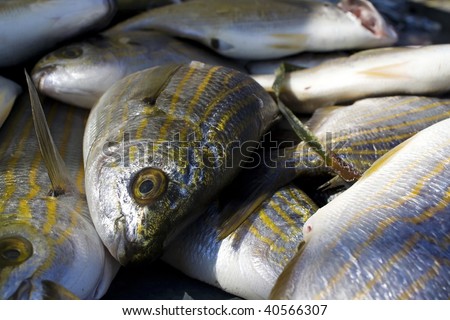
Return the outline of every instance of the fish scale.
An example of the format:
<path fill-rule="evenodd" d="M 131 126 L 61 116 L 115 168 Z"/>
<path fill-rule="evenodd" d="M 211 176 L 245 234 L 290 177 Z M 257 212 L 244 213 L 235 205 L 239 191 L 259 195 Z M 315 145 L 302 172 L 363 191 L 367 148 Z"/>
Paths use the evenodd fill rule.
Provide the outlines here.
<path fill-rule="evenodd" d="M 83 180 L 84 176 L 82 153 L 82 136 L 88 112 L 48 100 L 44 107 L 56 146 L 61 150 L 61 155 L 66 164 L 70 176 L 75 177 L 74 182 L 75 189 L 57 197 L 48 196 L 52 186 L 37 141 L 36 134 L 34 130 L 29 99 L 23 95 L 13 108 L 12 113 L 0 131 L 2 138 L 0 145 L 0 216 L 0 244 L 10 237 L 24 237 L 33 246 L 33 253 L 24 263 L 8 269 L 0 264 L 0 297 L 4 299 L 10 297 L 27 279 L 31 279 L 33 288 L 29 294 L 32 299 L 42 299 L 45 295 L 45 287 L 41 288 L 43 279 L 53 281 L 81 298 L 100 298 L 105 292 L 117 269 L 117 265 L 108 254 L 97 235 L 90 217 L 84 192 Z"/>
<path fill-rule="evenodd" d="M 120 81 L 107 91 L 94 108 L 89 118 L 84 141 L 84 154 L 87 171 L 86 187 L 88 191 L 88 200 L 96 227 L 106 244 L 119 261 L 126 263 L 130 260 L 151 259 L 160 252 L 168 233 L 175 232 L 183 222 L 198 216 L 209 201 L 237 174 L 239 161 L 244 157 L 240 152 L 226 150 L 230 143 L 241 143 L 245 141 L 258 141 L 261 136 L 278 117 L 278 109 L 274 101 L 259 85 L 246 75 L 230 68 L 193 63 L 189 65 L 172 65 L 148 69 L 129 76 Z M 168 179 L 167 190 L 162 198 L 147 205 L 138 205 L 130 192 L 129 183 L 145 168 L 159 168 Z M 106 144 L 116 150 L 113 159 L 103 152 Z M 110 180 L 114 187 L 108 189 L 100 186 L 102 179 Z M 133 155 L 125 160 L 120 150 L 129 150 Z M 102 198 L 116 199 L 111 206 L 101 202 Z M 140 156 L 141 150 L 147 151 L 144 158 Z"/>
<path fill-rule="evenodd" d="M 450 276 L 450 253 L 448 245 L 450 232 L 448 217 L 450 210 L 449 118 L 425 129 L 391 151 L 374 164 L 356 184 L 319 210 L 304 226 L 305 245 L 282 274 L 272 294 L 274 298 L 312 299 L 448 299 L 450 290 L 449 284 Z M 324 231 L 328 237 L 320 236 Z"/>
<path fill-rule="evenodd" d="M 290 259 L 296 253 L 298 245 L 303 241 L 302 228 L 305 222 L 318 208 L 309 197 L 294 185 L 289 185 L 280 189 L 269 199 L 263 203 L 257 213 L 241 225 L 237 230 L 224 240 L 218 240 L 218 227 L 222 218 L 221 207 L 217 202 L 213 202 L 206 211 L 193 226 L 181 233 L 167 249 L 162 259 L 189 276 L 218 287 L 230 293 L 249 299 L 267 299 L 270 292 L 278 276 Z"/>

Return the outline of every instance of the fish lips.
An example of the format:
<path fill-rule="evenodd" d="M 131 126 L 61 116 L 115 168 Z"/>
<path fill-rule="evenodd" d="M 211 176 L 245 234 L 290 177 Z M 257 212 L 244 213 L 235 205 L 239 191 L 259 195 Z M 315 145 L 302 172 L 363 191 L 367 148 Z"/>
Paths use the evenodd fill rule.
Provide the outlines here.
<path fill-rule="evenodd" d="M 8 299 L 11 300 L 72 300 L 78 300 L 79 298 L 69 290 L 53 281 L 47 280 L 43 280 L 37 283 L 33 282 L 31 278 L 29 278 L 22 281 L 16 290 Z"/>

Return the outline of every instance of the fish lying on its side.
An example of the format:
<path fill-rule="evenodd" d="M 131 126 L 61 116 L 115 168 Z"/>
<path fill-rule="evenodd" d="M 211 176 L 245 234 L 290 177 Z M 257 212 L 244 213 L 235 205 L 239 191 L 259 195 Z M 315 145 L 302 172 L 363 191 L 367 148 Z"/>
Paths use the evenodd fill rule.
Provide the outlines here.
<path fill-rule="evenodd" d="M 16 98 L 22 91 L 21 87 L 14 82 L 0 76 L 0 128 L 8 116 L 14 104 Z"/>
<path fill-rule="evenodd" d="M 154 29 L 197 41 L 225 56 L 242 59 L 266 59 L 282 57 L 305 51 L 332 51 L 337 50 L 379 47 L 394 44 L 397 38 L 395 31 L 389 26 L 368 0 L 342 0 L 338 6 L 328 3 L 309 1 L 237 0 L 195 0 L 175 5 L 166 6 L 148 11 L 127 20 L 115 26 L 112 30 L 123 30 Z"/>
<path fill-rule="evenodd" d="M 396 146 L 421 130 L 442 120 L 450 117 L 450 100 L 415 96 L 393 96 L 395 97 L 372 98 L 361 100 L 350 106 L 322 108 L 316 111 L 311 119 L 306 123 L 326 149 L 331 150 L 343 162 L 351 165 L 352 169 L 361 174 L 365 171 L 379 158 Z M 284 150 L 284 154 L 278 156 L 270 166 L 262 166 L 256 176 L 256 181 L 250 179 L 249 194 L 241 205 L 234 211 L 234 215 L 223 225 L 221 234 L 226 235 L 238 225 L 265 199 L 269 197 L 282 186 L 299 177 L 315 177 L 321 174 L 336 174 L 329 165 L 325 164 L 321 157 L 304 142 L 300 142 L 297 146 Z M 343 182 L 333 178 L 331 186 L 336 186 Z"/>
<path fill-rule="evenodd" d="M 313 68 L 287 73 L 280 87 L 280 97 L 289 108 L 297 112 L 310 113 L 319 107 L 358 100 L 366 97 L 385 96 L 399 94 L 412 94 L 417 95 L 438 94 L 450 91 L 450 86 L 447 80 L 450 76 L 450 65 L 446 59 L 450 54 L 450 44 L 419 47 L 385 48 L 359 52 L 347 58 L 336 59 L 322 64 Z M 259 82 L 265 86 L 266 90 L 271 91 L 275 76 L 253 76 Z"/>
<path fill-rule="evenodd" d="M 171 235 L 182 229 L 200 215 L 212 199 L 238 173 L 241 160 L 249 153 L 242 144 L 248 141 L 259 141 L 264 132 L 279 118 L 278 107 L 268 93 L 247 75 L 230 68 L 194 62 L 190 64 L 160 66 L 137 72 L 115 83 L 100 99 L 89 116 L 84 138 L 84 151 L 87 197 L 91 215 L 101 238 L 114 257 L 123 264 L 153 259 L 161 254 Z"/>
<path fill-rule="evenodd" d="M 267 299 L 276 280 L 288 262 L 295 254 L 299 244 L 303 241 L 302 228 L 304 223 L 318 208 L 307 195 L 293 185 L 289 185 L 276 192 L 270 199 L 263 203 L 255 215 L 224 240 L 219 240 L 217 229 L 221 221 L 220 208 L 217 202 L 213 203 L 203 215 L 172 242 L 165 251 L 162 259 L 189 276 L 218 287 L 228 292 L 246 299 Z"/>
<path fill-rule="evenodd" d="M 450 140 L 450 118 L 425 129 L 378 160 L 356 184 L 316 212 L 304 225 L 305 243 L 280 276 L 271 294 L 272 298 L 283 299 L 448 299 L 450 295 Z"/>
<path fill-rule="evenodd" d="M 80 109 L 52 102 L 45 103 L 53 139 L 49 135 L 47 124 L 40 105 L 36 105 L 37 93 L 32 100 L 36 134 L 33 128 L 33 118 L 29 99 L 23 96 L 18 100 L 10 116 L 0 131 L 0 223 L 0 299 L 98 299 L 105 293 L 117 270 L 119 265 L 109 254 L 97 234 L 89 214 L 83 186 L 82 134 L 88 113 Z M 64 165 L 60 158 L 64 159 L 68 171 L 63 171 Z M 55 144 L 60 149 L 61 157 L 56 150 Z"/>
<path fill-rule="evenodd" d="M 74 105 L 91 109 L 105 91 L 118 80 L 132 73 L 155 66 L 171 63 L 188 63 L 194 60 L 214 65 L 221 65 L 239 68 L 235 64 L 209 51 L 155 31 L 111 32 L 107 31 L 99 35 L 83 41 L 65 46 L 45 56 L 37 63 L 32 72 L 32 78 L 39 91 L 58 100 Z"/>
<path fill-rule="evenodd" d="M 0 29 L 2 44 L 0 48 L 0 67 L 16 65 L 50 48 L 59 42 L 91 29 L 101 27 L 110 21 L 115 12 L 116 6 L 114 0 L 18 0 L 2 0 L 0 4 Z"/>

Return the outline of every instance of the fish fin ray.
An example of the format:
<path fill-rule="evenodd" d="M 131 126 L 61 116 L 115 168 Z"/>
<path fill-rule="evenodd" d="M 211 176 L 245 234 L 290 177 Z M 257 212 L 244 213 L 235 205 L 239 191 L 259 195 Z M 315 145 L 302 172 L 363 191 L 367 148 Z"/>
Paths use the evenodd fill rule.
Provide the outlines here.
<path fill-rule="evenodd" d="M 73 185 L 69 177 L 68 171 L 64 162 L 53 141 L 41 103 L 35 87 L 29 75 L 25 69 L 25 73 L 29 91 L 34 126 L 40 150 L 51 182 L 52 188 L 51 192 L 52 196 L 56 196 L 64 194 L 70 190 L 71 191 L 76 190 Z"/>

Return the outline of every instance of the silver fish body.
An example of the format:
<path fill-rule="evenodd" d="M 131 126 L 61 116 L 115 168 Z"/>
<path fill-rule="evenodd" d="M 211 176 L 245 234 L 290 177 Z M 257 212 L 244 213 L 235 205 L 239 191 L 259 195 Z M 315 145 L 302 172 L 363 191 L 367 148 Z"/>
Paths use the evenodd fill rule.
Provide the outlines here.
<path fill-rule="evenodd" d="M 131 32 L 107 32 L 83 41 L 65 46 L 45 56 L 37 63 L 32 72 L 33 79 L 39 91 L 58 100 L 74 105 L 91 109 L 105 91 L 118 80 L 132 73 L 155 66 L 171 63 L 188 63 L 194 60 L 210 64 L 238 67 L 231 62 L 218 56 L 214 53 L 155 31 L 135 31 Z"/>
<path fill-rule="evenodd" d="M 116 9 L 114 0 L 81 0 L 77 1 L 59 0 L 5 0 L 0 2 L 0 28 L 2 35 L 2 45 L 0 49 L 0 67 L 16 65 L 52 47 L 57 43 L 93 28 L 100 27 L 109 21 Z"/>
<path fill-rule="evenodd" d="M 323 175 L 330 175 L 335 177 L 322 186 L 331 188 L 351 185 L 363 173 L 378 159 L 395 147 L 418 132 L 450 116 L 450 100 L 417 96 L 396 96 L 390 97 L 363 99 L 350 106 L 322 108 L 316 111 L 312 117 L 306 124 L 327 151 L 334 154 L 333 160 L 348 165 L 350 173 L 357 173 L 350 179 L 346 181 L 340 177 L 339 172 L 330 161 L 326 162 L 307 143 L 303 141 L 291 147 L 284 148 L 278 155 L 274 155 L 268 165 L 259 166 L 255 175 L 256 179 L 250 178 L 248 189 L 245 199 L 221 227 L 221 234 L 227 234 L 250 215 L 261 201 L 270 197 L 276 190 L 298 178 L 306 179 L 311 178 L 315 179 Z"/>
<path fill-rule="evenodd" d="M 420 132 L 378 160 L 356 184 L 316 212 L 304 225 L 305 244 L 280 277 L 271 298 L 294 299 L 448 299 L 450 292 L 449 242 L 450 234 L 450 119 L 446 119 Z"/>
<path fill-rule="evenodd" d="M 13 81 L 7 79 L 0 76 L 0 128 L 8 116 L 14 104 L 16 98 L 22 91 L 21 87 Z"/>
<path fill-rule="evenodd" d="M 228 292 L 247 299 L 267 299 L 275 282 L 287 263 L 297 251 L 297 247 L 303 239 L 302 228 L 304 223 L 318 208 L 308 196 L 295 186 L 289 185 L 276 192 L 271 198 L 264 202 L 258 212 L 248 220 L 229 236 L 222 240 L 218 240 L 218 228 L 221 218 L 220 207 L 215 201 L 200 218 L 174 240 L 165 251 L 163 259 L 189 276 L 218 287 Z"/>
<path fill-rule="evenodd" d="M 446 80 L 450 75 L 450 66 L 445 58 L 450 54 L 450 44 L 414 47 L 374 49 L 357 53 L 349 57 L 330 61 L 310 69 L 292 72 L 287 74 L 280 88 L 280 96 L 287 106 L 298 112 L 312 113 L 318 107 L 332 105 L 338 103 L 346 103 L 369 97 L 401 94 L 422 95 L 446 93 L 450 88 Z"/>
<path fill-rule="evenodd" d="M 82 157 L 82 134 L 88 113 L 79 109 L 49 101 L 45 104 L 51 131 L 76 188 L 56 197 L 48 195 L 51 187 L 47 169 L 43 162 L 34 130 L 29 98 L 21 97 L 16 103 L 10 116 L 1 129 L 0 156 L 0 299 L 51 299 L 64 298 L 98 299 L 104 294 L 118 269 L 118 265 L 108 253 L 97 234 L 89 214 L 83 183 L 84 175 Z"/>
<path fill-rule="evenodd" d="M 246 75 L 233 69 L 206 65 L 196 62 L 188 65 L 169 65 L 147 69 L 133 74 L 117 82 L 105 93 L 91 112 L 84 138 L 84 155 L 86 171 L 86 185 L 89 207 L 97 230 L 112 254 L 123 264 L 153 259 L 159 255 L 173 233 L 181 229 L 202 213 L 207 204 L 238 172 L 240 163 L 245 153 L 240 145 L 245 141 L 259 141 L 260 137 L 278 117 L 278 108 L 272 99 L 259 85 Z"/>
<path fill-rule="evenodd" d="M 397 37 L 395 32 L 368 1 L 360 0 L 352 2 L 345 0 L 338 6 L 328 3 L 320 3 L 312 1 L 296 1 L 248 0 L 242 1 L 196 0 L 175 5 L 167 6 L 148 11 L 121 23 L 112 29 L 119 30 L 156 29 L 200 42 L 221 54 L 229 57 L 243 59 L 264 59 L 277 58 L 305 51 L 331 51 L 345 49 L 370 48 L 389 45 L 395 43 Z"/>

